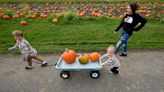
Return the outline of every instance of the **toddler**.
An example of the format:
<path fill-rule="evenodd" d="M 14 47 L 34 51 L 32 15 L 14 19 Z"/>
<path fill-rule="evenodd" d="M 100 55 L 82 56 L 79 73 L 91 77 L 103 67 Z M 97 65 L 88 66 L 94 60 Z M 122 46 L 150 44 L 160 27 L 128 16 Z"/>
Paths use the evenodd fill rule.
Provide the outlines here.
<path fill-rule="evenodd" d="M 115 54 L 115 48 L 114 47 L 110 45 L 107 49 L 107 53 L 103 55 L 100 59 L 101 60 L 105 58 L 106 56 L 107 60 L 106 61 L 101 63 L 101 65 L 108 64 L 110 66 L 111 70 L 112 73 L 115 74 L 119 74 L 119 70 L 118 69 L 120 65 L 120 63 L 116 57 Z"/>
<path fill-rule="evenodd" d="M 48 63 L 41 58 L 43 57 L 38 56 L 37 53 L 36 49 L 33 48 L 30 44 L 24 37 L 23 32 L 19 30 L 14 30 L 12 33 L 12 34 L 14 37 L 16 41 L 16 44 L 12 47 L 9 48 L 9 50 L 18 49 L 20 49 L 18 50 L 22 53 L 20 54 L 23 54 L 24 61 L 27 61 L 28 64 L 29 65 L 24 68 L 27 69 L 32 69 L 33 68 L 32 65 L 32 59 L 38 60 L 38 61 L 42 62 L 42 65 L 40 66 L 47 66 Z"/>

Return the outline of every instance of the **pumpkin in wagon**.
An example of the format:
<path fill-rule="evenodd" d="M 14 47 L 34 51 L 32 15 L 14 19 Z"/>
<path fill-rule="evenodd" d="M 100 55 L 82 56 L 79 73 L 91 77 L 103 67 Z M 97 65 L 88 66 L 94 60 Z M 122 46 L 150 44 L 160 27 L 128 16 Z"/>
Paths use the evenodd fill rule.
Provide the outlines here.
<path fill-rule="evenodd" d="M 67 47 L 65 51 L 62 55 L 62 59 L 68 64 L 71 64 L 75 62 L 76 58 L 76 52 L 73 50 L 68 50 Z"/>
<path fill-rule="evenodd" d="M 99 61 L 100 57 L 100 54 L 96 52 L 92 52 L 94 53 L 89 54 L 89 57 L 92 62 L 96 62 Z"/>
<path fill-rule="evenodd" d="M 81 54 L 78 58 L 80 63 L 83 64 L 87 64 L 89 61 L 89 55 L 87 54 Z"/>

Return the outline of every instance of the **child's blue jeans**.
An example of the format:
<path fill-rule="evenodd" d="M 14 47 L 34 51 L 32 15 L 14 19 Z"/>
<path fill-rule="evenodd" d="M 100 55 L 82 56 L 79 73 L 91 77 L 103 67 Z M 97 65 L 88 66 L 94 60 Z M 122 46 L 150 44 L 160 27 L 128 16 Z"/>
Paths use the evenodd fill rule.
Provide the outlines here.
<path fill-rule="evenodd" d="M 128 47 L 127 43 L 129 38 L 130 38 L 130 37 L 129 33 L 128 35 L 124 30 L 121 35 L 121 37 L 119 41 L 117 43 L 116 47 L 115 54 L 117 54 L 122 44 L 124 46 L 123 51 L 124 52 L 126 53 L 128 48 Z"/>

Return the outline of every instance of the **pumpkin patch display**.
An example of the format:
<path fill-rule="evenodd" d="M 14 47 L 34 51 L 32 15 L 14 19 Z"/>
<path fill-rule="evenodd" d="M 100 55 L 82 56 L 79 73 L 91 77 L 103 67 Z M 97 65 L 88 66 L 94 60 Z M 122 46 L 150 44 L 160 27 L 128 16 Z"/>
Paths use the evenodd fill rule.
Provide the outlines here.
<path fill-rule="evenodd" d="M 76 58 L 76 52 L 74 50 L 70 50 L 66 49 L 66 51 L 62 54 L 62 58 L 67 64 L 71 64 L 75 62 Z"/>
<path fill-rule="evenodd" d="M 27 25 L 27 21 L 22 21 L 19 23 L 23 26 L 26 26 Z"/>
<path fill-rule="evenodd" d="M 92 52 L 94 53 L 89 54 L 89 57 L 92 62 L 96 62 L 99 61 L 100 57 L 100 54 L 96 52 Z"/>
<path fill-rule="evenodd" d="M 81 54 L 78 58 L 80 63 L 83 64 L 87 64 L 89 61 L 89 55 L 87 54 Z"/>

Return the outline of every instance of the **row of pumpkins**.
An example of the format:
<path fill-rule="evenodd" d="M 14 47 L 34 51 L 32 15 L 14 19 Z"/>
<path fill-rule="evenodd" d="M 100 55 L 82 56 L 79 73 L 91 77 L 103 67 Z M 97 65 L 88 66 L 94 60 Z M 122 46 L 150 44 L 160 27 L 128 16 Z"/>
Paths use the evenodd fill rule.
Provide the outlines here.
<path fill-rule="evenodd" d="M 78 57 L 78 61 L 82 64 L 86 64 L 90 61 L 89 60 L 92 62 L 96 62 L 99 61 L 100 57 L 100 54 L 96 52 L 92 52 L 94 53 L 86 54 L 82 54 Z M 76 60 L 76 52 L 74 50 L 70 50 L 66 49 L 66 50 L 62 55 L 62 59 L 68 64 L 73 64 Z"/>
<path fill-rule="evenodd" d="M 28 23 L 28 22 L 24 20 L 20 22 L 21 27 L 22 26 L 26 26 Z M 59 19 L 57 18 L 53 18 L 52 21 L 54 23 L 58 23 L 59 21 Z"/>

